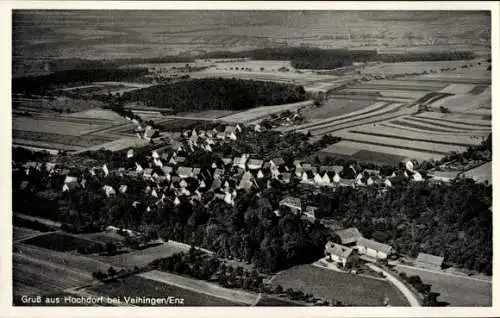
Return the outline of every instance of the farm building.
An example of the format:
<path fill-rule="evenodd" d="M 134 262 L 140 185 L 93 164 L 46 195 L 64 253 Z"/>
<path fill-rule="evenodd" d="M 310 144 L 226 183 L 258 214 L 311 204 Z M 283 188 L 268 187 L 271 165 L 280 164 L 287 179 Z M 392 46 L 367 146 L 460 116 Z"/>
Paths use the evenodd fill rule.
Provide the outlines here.
<path fill-rule="evenodd" d="M 270 161 L 270 165 L 273 167 L 277 168 L 285 165 L 285 160 L 284 162 L 283 158 L 279 157 L 280 158 L 274 158 L 271 160 Z"/>
<path fill-rule="evenodd" d="M 291 179 L 291 173 L 283 173 L 279 176 L 279 180 L 283 183 L 290 183 Z"/>
<path fill-rule="evenodd" d="M 233 161 L 233 166 L 235 166 L 240 168 L 245 169 L 247 160 L 248 159 L 246 155 L 242 155 L 241 157 L 235 157 Z"/>
<path fill-rule="evenodd" d="M 318 207 L 311 206 L 307 206 L 305 211 L 304 214 L 307 218 L 311 220 L 315 220 L 316 218 L 316 209 L 317 211 Z"/>
<path fill-rule="evenodd" d="M 373 258 L 380 259 L 386 259 L 393 251 L 392 247 L 388 245 L 372 240 L 361 237 L 358 241 L 356 245 L 360 254 L 366 255 Z"/>
<path fill-rule="evenodd" d="M 232 163 L 232 159 L 230 158 L 222 158 L 222 163 L 223 161 L 224 165 L 230 165 Z"/>
<path fill-rule="evenodd" d="M 187 178 L 192 177 L 193 173 L 193 168 L 181 166 L 177 170 L 177 175 L 181 178 Z"/>
<path fill-rule="evenodd" d="M 143 176 L 143 177 L 147 179 L 152 177 L 152 169 L 150 168 L 146 168 L 148 169 L 144 169 Z"/>
<path fill-rule="evenodd" d="M 263 164 L 263 160 L 257 159 L 249 159 L 247 163 L 248 170 L 249 169 L 254 170 L 261 169 Z"/>
<path fill-rule="evenodd" d="M 302 206 L 300 198 L 292 197 L 286 197 L 278 203 L 281 206 L 285 206 L 291 209 L 293 213 L 298 213 L 302 212 Z"/>
<path fill-rule="evenodd" d="M 334 232 L 334 238 L 335 236 L 337 242 L 343 245 L 352 245 L 356 244 L 356 242 L 362 238 L 362 235 L 357 228 L 353 227 L 349 228 L 338 230 Z"/>
<path fill-rule="evenodd" d="M 416 260 L 415 261 L 415 265 L 419 267 L 437 270 L 440 270 L 444 260 L 444 258 L 442 257 L 424 253 L 419 253 Z"/>
<path fill-rule="evenodd" d="M 349 259 L 352 255 L 353 253 L 353 249 L 330 241 L 326 243 L 325 250 L 325 255 L 328 256 L 329 260 L 334 262 L 337 263 L 342 264 L 343 267 L 345 267 Z"/>

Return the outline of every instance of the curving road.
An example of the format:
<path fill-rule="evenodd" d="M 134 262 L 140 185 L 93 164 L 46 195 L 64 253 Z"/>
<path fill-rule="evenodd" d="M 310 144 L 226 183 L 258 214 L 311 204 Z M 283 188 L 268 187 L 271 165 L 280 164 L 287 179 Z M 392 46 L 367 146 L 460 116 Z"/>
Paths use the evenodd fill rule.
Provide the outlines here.
<path fill-rule="evenodd" d="M 417 297 L 413 294 L 411 290 L 397 278 L 393 275 L 382 269 L 378 267 L 373 264 L 367 264 L 368 267 L 373 270 L 377 272 L 382 272 L 389 281 L 397 288 L 401 291 L 406 298 L 412 307 L 420 307 L 421 305 Z"/>

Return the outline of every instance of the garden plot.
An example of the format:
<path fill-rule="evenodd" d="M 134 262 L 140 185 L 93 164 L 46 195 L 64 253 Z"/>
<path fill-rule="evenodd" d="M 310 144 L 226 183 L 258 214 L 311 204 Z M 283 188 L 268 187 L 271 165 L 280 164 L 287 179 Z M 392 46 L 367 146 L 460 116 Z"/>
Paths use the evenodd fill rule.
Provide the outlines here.
<path fill-rule="evenodd" d="M 389 137 L 377 135 L 370 135 L 367 133 L 363 134 L 359 134 L 348 132 L 338 132 L 334 135 L 341 137 L 343 140 L 372 145 L 385 146 L 394 148 L 398 148 L 440 154 L 444 155 L 451 152 L 463 152 L 467 150 L 467 146 L 463 146 L 444 144 L 440 144 L 429 142 L 412 140 L 410 139 L 403 140 L 398 138 Z"/>
<path fill-rule="evenodd" d="M 399 156 L 417 159 L 418 160 L 428 160 L 431 158 L 437 160 L 441 159 L 445 155 L 436 153 L 415 150 L 407 149 L 400 147 L 383 146 L 357 142 L 347 141 L 340 141 L 340 142 L 330 146 L 323 151 L 333 154 L 337 153 L 337 148 L 341 151 L 346 148 L 349 149 L 366 150 L 370 151 L 383 153 L 391 155 L 392 154 L 396 154 Z M 355 157 L 355 152 L 351 156 Z"/>
<path fill-rule="evenodd" d="M 446 87 L 439 92 L 445 93 L 449 93 L 457 95 L 462 95 L 467 94 L 474 89 L 476 85 L 472 84 L 451 84 Z"/>

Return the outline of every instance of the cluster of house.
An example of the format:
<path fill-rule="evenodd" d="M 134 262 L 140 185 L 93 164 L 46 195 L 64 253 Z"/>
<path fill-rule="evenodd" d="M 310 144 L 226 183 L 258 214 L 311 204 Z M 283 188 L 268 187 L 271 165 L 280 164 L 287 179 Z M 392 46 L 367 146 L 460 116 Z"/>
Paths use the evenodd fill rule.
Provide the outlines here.
<path fill-rule="evenodd" d="M 364 238 L 357 228 L 346 228 L 334 232 L 334 237 L 333 241 L 328 241 L 325 246 L 325 254 L 329 260 L 342 265 L 345 267 L 347 263 L 351 262 L 356 263 L 359 256 L 368 261 L 385 260 L 392 254 L 395 252 L 391 246 L 369 239 Z"/>
<path fill-rule="evenodd" d="M 348 263 L 355 264 L 359 263 L 359 258 L 371 262 L 379 260 L 385 260 L 396 254 L 395 250 L 389 245 L 381 243 L 371 239 L 364 238 L 357 228 L 351 227 L 334 231 L 332 241 L 328 241 L 325 246 L 325 255 L 329 261 L 341 264 L 344 268 Z M 441 270 L 444 259 L 443 257 L 424 253 L 419 253 L 414 263 L 414 266 L 434 270 Z"/>

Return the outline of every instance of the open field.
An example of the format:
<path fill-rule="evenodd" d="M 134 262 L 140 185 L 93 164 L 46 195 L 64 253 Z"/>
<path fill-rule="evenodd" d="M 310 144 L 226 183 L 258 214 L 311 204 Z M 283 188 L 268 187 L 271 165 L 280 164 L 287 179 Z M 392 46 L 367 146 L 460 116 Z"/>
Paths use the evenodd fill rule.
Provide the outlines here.
<path fill-rule="evenodd" d="M 98 232 L 96 233 L 86 233 L 78 234 L 78 237 L 89 240 L 106 244 L 106 243 L 111 242 L 115 243 L 124 241 L 125 239 L 126 238 L 114 232 Z"/>
<path fill-rule="evenodd" d="M 138 296 L 143 297 L 166 297 L 170 296 L 174 297 L 183 298 L 184 302 L 183 306 L 232 306 L 245 305 L 236 302 L 212 296 L 160 282 L 152 280 L 135 275 L 136 276 L 130 276 L 115 282 L 111 282 L 106 284 L 92 287 L 88 289 L 90 292 L 101 295 L 112 297 L 120 297 L 123 303 L 124 301 L 124 297 L 134 297 Z M 168 306 L 176 306 L 174 303 Z"/>
<path fill-rule="evenodd" d="M 224 110 L 203 110 L 205 111 L 193 112 L 179 112 L 175 114 L 176 116 L 187 117 L 204 117 L 207 119 L 216 119 L 224 117 L 229 116 L 237 112 L 238 111 Z"/>
<path fill-rule="evenodd" d="M 178 252 L 186 252 L 189 248 L 184 248 L 172 242 L 167 242 L 160 245 L 151 247 L 141 250 L 134 250 L 128 253 L 119 254 L 111 256 L 92 255 L 91 257 L 104 262 L 112 264 L 113 266 L 128 267 L 132 267 L 136 266 L 140 267 L 145 266 L 152 262 L 154 260 L 160 258 L 164 258 L 172 255 Z"/>
<path fill-rule="evenodd" d="M 110 266 L 108 265 L 85 257 L 64 252 L 59 252 L 26 244 L 17 242 L 14 246 L 13 259 L 13 288 L 14 296 L 26 295 L 40 295 L 45 293 L 60 292 L 65 289 L 79 286 L 91 283 L 93 279 L 91 275 L 93 271 L 100 270 L 104 271 Z"/>
<path fill-rule="evenodd" d="M 70 114 L 65 115 L 65 117 L 74 118 L 82 118 L 92 120 L 104 120 L 109 121 L 113 123 L 124 123 L 128 122 L 128 121 L 116 113 L 107 109 L 95 108 L 79 112 L 75 112 Z"/>
<path fill-rule="evenodd" d="M 326 153 L 330 153 L 333 155 L 337 154 L 350 156 L 354 159 L 356 159 L 356 153 L 361 150 L 374 152 L 378 152 L 390 155 L 393 154 L 397 154 L 398 157 L 402 157 L 413 158 L 417 160 L 427 160 L 431 159 L 438 160 L 445 156 L 441 153 L 437 153 L 412 149 L 405 149 L 404 142 L 401 142 L 401 147 L 396 147 L 376 145 L 349 141 L 341 141 L 333 145 L 326 147 L 322 152 Z"/>
<path fill-rule="evenodd" d="M 492 163 L 491 161 L 487 163 L 475 168 L 465 172 L 462 175 L 466 177 L 474 179 L 482 182 L 487 181 L 491 184 L 492 180 Z"/>
<path fill-rule="evenodd" d="M 78 136 L 82 134 L 87 133 L 93 130 L 103 128 L 103 125 L 98 124 L 94 124 L 90 122 L 86 124 L 68 121 L 61 119 L 36 118 L 24 117 L 13 117 L 13 129 L 16 130 L 37 132 L 46 133 L 51 133 Z"/>
<path fill-rule="evenodd" d="M 300 108 L 310 106 L 313 104 L 313 101 L 304 101 L 304 102 L 275 106 L 265 106 L 253 108 L 245 111 L 236 113 L 231 115 L 219 118 L 219 119 L 227 122 L 242 123 L 247 123 L 252 122 L 259 121 L 274 113 L 282 112 L 287 110 L 294 111 Z"/>
<path fill-rule="evenodd" d="M 48 249 L 59 251 L 64 251 L 64 252 L 76 250 L 96 243 L 92 241 L 80 238 L 76 236 L 71 235 L 62 233 L 50 233 L 48 234 L 41 235 L 34 238 L 23 241 L 24 244 L 29 244 Z"/>
<path fill-rule="evenodd" d="M 441 61 L 409 62 L 387 63 L 382 63 L 371 66 L 368 66 L 361 69 L 362 74 L 382 75 L 386 76 L 389 75 L 404 74 L 421 73 L 425 71 L 438 70 L 442 68 L 459 68 L 463 65 L 467 64 L 474 63 L 474 61 L 462 61 L 458 60 L 456 61 Z"/>
<path fill-rule="evenodd" d="M 162 271 L 153 270 L 151 271 L 139 274 L 140 277 L 168 284 L 174 286 L 192 291 L 238 303 L 249 305 L 253 304 L 257 300 L 258 294 L 257 294 L 235 289 L 230 289 L 222 287 L 216 284 L 190 278 Z"/>
<path fill-rule="evenodd" d="M 58 97 L 53 99 L 38 97 L 24 98 L 12 96 L 12 109 L 14 110 L 34 112 L 47 112 L 51 111 L 66 112 L 76 112 L 94 108 L 103 106 L 104 105 L 101 101 L 92 100 L 76 99 L 64 97 Z"/>
<path fill-rule="evenodd" d="M 388 297 L 392 306 L 408 306 L 408 303 L 402 294 L 388 282 L 325 269 L 320 268 L 310 265 L 300 265 L 281 272 L 275 277 L 272 284 L 275 285 L 280 284 L 285 290 L 288 288 L 298 289 L 329 300 L 334 299 L 357 306 L 382 306 L 385 297 Z"/>
<path fill-rule="evenodd" d="M 408 276 L 413 275 L 418 275 L 424 283 L 432 284 L 432 291 L 440 293 L 437 301 L 447 302 L 451 306 L 492 306 L 492 287 L 491 282 L 470 279 L 467 277 L 463 277 L 434 272 L 423 269 L 419 269 L 414 267 L 398 266 L 396 269 L 400 272 L 405 272 Z"/>
<path fill-rule="evenodd" d="M 372 101 L 368 100 L 339 99 L 333 98 L 329 98 L 324 101 L 320 107 L 312 107 L 303 112 L 302 113 L 305 118 L 310 120 L 319 119 L 323 119 L 328 117 L 337 116 L 354 112 L 365 108 L 373 103 Z"/>

